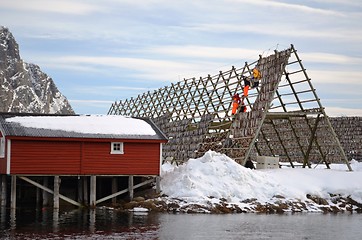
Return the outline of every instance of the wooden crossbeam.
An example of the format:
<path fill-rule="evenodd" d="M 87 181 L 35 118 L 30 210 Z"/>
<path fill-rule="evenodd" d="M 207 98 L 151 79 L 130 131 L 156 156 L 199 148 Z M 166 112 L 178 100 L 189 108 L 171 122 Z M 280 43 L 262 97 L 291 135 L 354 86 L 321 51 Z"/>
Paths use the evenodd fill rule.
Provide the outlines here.
<path fill-rule="evenodd" d="M 32 180 L 27 177 L 23 176 L 17 176 L 21 179 L 43 190 L 51 194 L 54 194 L 54 191 Z M 62 199 L 67 202 L 79 207 L 80 207 L 83 205 L 79 203 L 59 193 L 58 194 L 60 199 Z"/>

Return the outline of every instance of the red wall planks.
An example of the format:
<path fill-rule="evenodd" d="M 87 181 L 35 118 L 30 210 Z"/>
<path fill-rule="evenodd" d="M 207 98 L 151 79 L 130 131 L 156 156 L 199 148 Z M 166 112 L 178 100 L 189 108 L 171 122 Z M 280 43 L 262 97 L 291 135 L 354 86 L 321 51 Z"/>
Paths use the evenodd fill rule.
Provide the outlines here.
<path fill-rule="evenodd" d="M 24 140 L 13 139 L 11 142 L 11 167 L 10 174 L 17 174 L 70 175 L 87 175 L 91 174 L 100 175 L 159 175 L 160 167 L 160 142 L 124 142 L 124 154 L 110 154 L 111 148 L 111 142 L 81 141 L 72 141 L 56 140 L 52 141 Z"/>
<path fill-rule="evenodd" d="M 52 141 L 34 141 L 12 140 L 11 145 L 11 174 L 79 174 L 80 170 L 80 152 L 81 146 L 80 142 Z"/>
<path fill-rule="evenodd" d="M 105 143 L 85 142 L 83 151 L 84 155 L 82 166 L 82 174 L 109 174 L 132 175 L 159 175 L 160 159 L 160 143 L 134 143 L 124 142 L 124 154 L 110 154 L 111 147 L 111 143 Z"/>

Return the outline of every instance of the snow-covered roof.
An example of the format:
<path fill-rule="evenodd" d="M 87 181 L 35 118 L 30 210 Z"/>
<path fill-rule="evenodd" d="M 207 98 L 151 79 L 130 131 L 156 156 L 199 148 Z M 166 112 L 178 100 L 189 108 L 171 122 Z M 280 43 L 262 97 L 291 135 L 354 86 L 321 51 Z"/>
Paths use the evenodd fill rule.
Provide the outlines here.
<path fill-rule="evenodd" d="M 49 137 L 63 137 L 86 138 L 116 138 L 139 139 L 160 139 L 165 140 L 166 138 L 160 130 L 148 119 L 141 119 L 117 115 L 76 115 L 72 116 L 52 115 L 24 115 L 1 115 L 1 125 L 5 135 L 12 136 Z"/>

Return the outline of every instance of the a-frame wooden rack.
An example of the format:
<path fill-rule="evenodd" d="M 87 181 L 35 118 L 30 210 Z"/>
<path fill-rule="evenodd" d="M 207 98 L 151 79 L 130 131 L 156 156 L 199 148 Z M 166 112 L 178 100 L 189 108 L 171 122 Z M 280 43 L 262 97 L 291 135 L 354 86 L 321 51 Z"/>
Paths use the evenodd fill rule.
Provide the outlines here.
<path fill-rule="evenodd" d="M 344 151 L 298 54 L 296 50 L 292 44 L 288 49 L 276 51 L 271 55 L 266 57 L 260 56 L 257 61 L 250 63 L 245 62 L 244 67 L 238 68 L 232 66 L 231 70 L 211 76 L 187 79 L 156 90 L 152 92 L 148 91 L 136 97 L 117 102 L 111 105 L 108 114 L 117 114 L 138 117 L 150 117 L 169 138 L 169 142 L 163 146 L 164 159 L 169 158 L 179 161 L 183 161 L 203 155 L 208 149 L 224 153 L 244 165 L 247 159 L 255 160 L 257 155 L 272 156 L 279 156 L 281 161 L 288 161 L 293 168 L 295 162 L 302 163 L 304 167 L 310 167 L 311 163 L 324 163 L 329 169 L 329 163 L 336 162 L 343 162 L 347 164 L 348 169 L 352 171 Z M 250 90 L 248 96 L 244 101 L 248 108 L 248 112 L 239 112 L 235 116 L 231 115 L 232 96 L 236 93 L 242 94 L 244 86 L 243 76 L 250 76 L 254 66 L 262 72 L 262 78 L 258 87 Z"/>

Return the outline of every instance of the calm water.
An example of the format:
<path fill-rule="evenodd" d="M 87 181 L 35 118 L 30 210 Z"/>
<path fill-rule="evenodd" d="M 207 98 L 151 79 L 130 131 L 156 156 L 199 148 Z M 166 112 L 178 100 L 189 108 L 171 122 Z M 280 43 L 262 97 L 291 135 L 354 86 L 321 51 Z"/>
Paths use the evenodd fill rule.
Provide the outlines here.
<path fill-rule="evenodd" d="M 1 211 L 0 232 L 1 239 L 339 239 L 362 239 L 362 214 L 339 214 L 335 215 L 329 214 L 295 214 L 275 215 L 253 214 L 238 214 L 216 215 L 196 214 L 124 213 L 103 208 L 93 210 L 74 210 L 52 214 L 52 209 L 28 210 L 18 210 L 12 214 L 7 210 Z"/>

